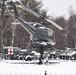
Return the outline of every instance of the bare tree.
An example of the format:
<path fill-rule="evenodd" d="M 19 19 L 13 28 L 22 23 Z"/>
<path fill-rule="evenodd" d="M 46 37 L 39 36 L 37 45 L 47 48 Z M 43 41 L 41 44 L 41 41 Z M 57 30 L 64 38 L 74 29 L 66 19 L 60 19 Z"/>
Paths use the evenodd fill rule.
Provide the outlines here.
<path fill-rule="evenodd" d="M 68 43 L 72 45 L 71 46 L 76 48 L 76 34 L 75 36 L 76 28 L 76 14 L 74 10 L 73 11 L 73 7 L 70 7 L 69 10 L 70 18 L 69 16 L 68 24 L 68 28 L 69 32 L 68 35 Z"/>

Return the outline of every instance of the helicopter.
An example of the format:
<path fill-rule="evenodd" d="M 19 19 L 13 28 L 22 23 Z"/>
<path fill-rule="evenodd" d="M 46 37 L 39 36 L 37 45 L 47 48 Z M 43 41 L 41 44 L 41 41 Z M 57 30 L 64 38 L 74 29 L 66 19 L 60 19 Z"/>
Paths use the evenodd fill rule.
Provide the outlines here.
<path fill-rule="evenodd" d="M 24 6 L 21 2 L 21 1 L 18 0 L 17 2 L 21 3 L 20 4 L 21 5 L 16 6 L 16 1 L 15 2 L 12 0 L 8 0 L 10 1 L 7 0 L 3 0 L 2 10 L 2 14 L 1 15 L 5 14 L 4 13 L 5 7 L 5 2 L 10 4 L 13 8 L 15 15 L 16 22 L 12 23 L 15 24 L 20 24 L 30 35 L 30 39 L 32 43 L 31 45 L 34 47 L 38 48 L 40 52 L 41 56 L 40 54 L 39 64 L 40 64 L 44 63 L 42 62 L 43 58 L 43 55 L 44 51 L 46 48 L 54 46 L 56 43 L 54 31 L 51 29 L 46 27 L 41 23 L 33 22 L 35 23 L 31 22 L 28 22 L 23 19 L 20 17 L 19 18 L 17 7 L 21 8 L 22 9 L 35 16 L 40 19 L 41 19 L 42 22 L 43 20 L 48 22 L 56 27 L 60 30 L 63 30 L 63 28 L 58 25 L 54 22 L 45 17 L 40 15 L 27 7 Z M 5 1 L 9 1 L 7 2 Z"/>

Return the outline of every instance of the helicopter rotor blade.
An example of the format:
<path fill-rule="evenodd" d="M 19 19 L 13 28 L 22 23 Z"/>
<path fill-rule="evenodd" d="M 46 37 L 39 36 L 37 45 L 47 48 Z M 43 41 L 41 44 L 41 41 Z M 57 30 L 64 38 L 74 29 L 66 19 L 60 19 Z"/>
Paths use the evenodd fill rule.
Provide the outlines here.
<path fill-rule="evenodd" d="M 14 2 L 16 2 L 14 3 L 19 2 L 21 4 L 16 7 L 18 7 L 24 10 L 37 17 L 38 18 L 40 18 L 42 22 L 44 20 L 50 23 L 56 27 L 60 30 L 63 30 L 63 28 L 54 22 L 50 20 L 43 16 L 42 16 L 34 11 L 30 9 L 29 8 L 24 6 L 23 4 L 22 6 L 22 2 L 19 0 L 9 0 Z M 3 0 L 2 12 L 2 16 L 4 12 L 5 1 L 7 0 Z M 9 2 L 9 1 L 8 0 L 8 2 Z"/>
<path fill-rule="evenodd" d="M 35 24 L 42 25 L 41 23 L 35 22 L 37 23 L 33 22 L 27 22 L 28 24 L 33 25 Z M 10 24 L 16 25 L 20 25 L 20 23 L 16 21 L 14 22 L 13 22 Z M 25 23 L 25 22 L 24 21 L 24 23 Z"/>
<path fill-rule="evenodd" d="M 22 5 L 17 6 L 28 12 L 31 14 L 32 14 L 37 17 L 41 19 L 42 20 L 44 20 L 50 23 L 56 27 L 60 30 L 63 30 L 63 28 L 54 22 L 48 19 L 47 18 L 40 15 L 34 11 Z"/>
<path fill-rule="evenodd" d="M 50 20 L 45 18 L 45 20 L 49 22 L 59 29 L 59 30 L 63 30 L 63 28 L 54 22 Z"/>
<path fill-rule="evenodd" d="M 31 14 L 32 14 L 37 17 L 39 18 L 41 16 L 32 10 L 22 5 L 19 5 L 17 6 L 28 12 Z"/>

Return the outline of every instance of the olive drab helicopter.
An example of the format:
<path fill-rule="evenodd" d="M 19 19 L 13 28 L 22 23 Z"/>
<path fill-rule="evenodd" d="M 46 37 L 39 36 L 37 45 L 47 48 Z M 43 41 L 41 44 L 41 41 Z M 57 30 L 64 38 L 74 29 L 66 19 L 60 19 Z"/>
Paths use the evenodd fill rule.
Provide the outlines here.
<path fill-rule="evenodd" d="M 41 55 L 39 60 L 39 64 L 42 64 L 43 56 L 43 55 L 45 48 L 51 47 L 55 45 L 56 43 L 54 32 L 53 30 L 44 26 L 43 24 L 35 22 L 36 23 L 30 22 L 28 22 L 19 17 L 17 7 L 21 8 L 22 9 L 35 16 L 41 20 L 42 22 L 43 20 L 48 22 L 56 27 L 60 30 L 63 30 L 63 28 L 58 25 L 54 22 L 45 17 L 42 16 L 32 10 L 27 7 L 24 6 L 21 2 L 22 1 L 16 0 L 3 0 L 2 8 L 2 12 L 1 17 L 4 13 L 5 9 L 5 7 L 9 7 L 8 4 L 9 3 L 13 8 L 15 14 L 15 18 L 17 22 L 13 23 L 16 24 L 17 24 L 17 23 L 21 25 L 30 35 L 30 39 L 32 42 L 33 46 L 38 48 L 40 52 Z M 16 7 L 16 2 L 20 4 L 17 6 Z M 6 1 L 6 5 L 5 3 Z M 34 25 L 31 25 L 32 24 Z"/>

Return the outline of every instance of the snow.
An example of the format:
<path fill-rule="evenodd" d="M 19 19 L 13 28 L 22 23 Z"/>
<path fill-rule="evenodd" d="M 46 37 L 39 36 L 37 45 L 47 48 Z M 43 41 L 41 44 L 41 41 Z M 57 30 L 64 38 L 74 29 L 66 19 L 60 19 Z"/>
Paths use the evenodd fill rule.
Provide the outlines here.
<path fill-rule="evenodd" d="M 60 63 L 45 64 L 40 65 L 36 64 L 12 64 L 8 62 L 7 64 L 6 60 L 2 60 L 4 61 L 0 61 L 0 74 L 3 75 L 7 75 L 5 74 L 10 75 L 44 75 L 45 71 L 47 72 L 47 75 L 75 75 L 76 73 L 76 61 L 72 61 L 68 60 L 69 61 L 62 61 L 64 60 L 60 61 Z"/>
<path fill-rule="evenodd" d="M 74 51 L 67 53 L 68 56 L 72 56 L 72 55 L 76 54 L 76 51 Z"/>

